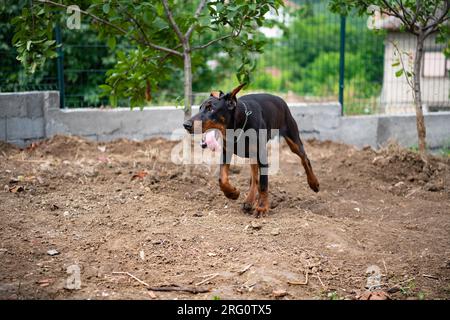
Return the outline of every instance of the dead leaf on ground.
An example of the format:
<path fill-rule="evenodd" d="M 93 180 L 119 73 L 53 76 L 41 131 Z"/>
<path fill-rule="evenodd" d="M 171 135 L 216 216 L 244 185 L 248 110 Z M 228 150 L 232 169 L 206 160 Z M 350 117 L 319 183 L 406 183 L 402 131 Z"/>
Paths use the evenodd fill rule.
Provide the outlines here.
<path fill-rule="evenodd" d="M 372 291 L 366 291 L 358 297 L 356 298 L 359 300 L 389 300 L 391 299 L 389 295 L 386 292 L 382 291 L 376 291 L 370 292 Z"/>
<path fill-rule="evenodd" d="M 132 176 L 131 180 L 140 179 L 144 179 L 148 174 L 148 172 L 144 171 L 140 171 L 138 172 Z"/>
<path fill-rule="evenodd" d="M 28 151 L 32 151 L 36 149 L 40 144 L 40 142 L 33 142 L 25 149 Z"/>
<path fill-rule="evenodd" d="M 23 192 L 25 190 L 22 186 L 18 185 L 11 187 L 9 189 L 10 192 L 14 193 Z"/>
<path fill-rule="evenodd" d="M 19 176 L 11 178 L 10 181 L 10 183 L 27 182 L 34 182 L 32 181 L 36 180 L 36 176 L 27 176 L 19 175 Z"/>
<path fill-rule="evenodd" d="M 102 145 L 104 146 L 98 146 L 97 148 L 99 151 L 104 153 L 105 151 L 106 153 L 106 145 Z"/>
<path fill-rule="evenodd" d="M 52 279 L 42 279 L 35 282 L 41 287 L 46 287 L 50 285 L 53 281 Z"/>
<path fill-rule="evenodd" d="M 288 294 L 287 291 L 283 290 L 284 289 L 280 289 L 278 290 L 274 290 L 272 293 L 274 297 L 279 298 L 286 296 Z"/>
<path fill-rule="evenodd" d="M 97 158 L 99 162 L 104 163 L 109 163 L 110 161 L 110 159 L 108 157 L 104 156 L 100 156 Z"/>

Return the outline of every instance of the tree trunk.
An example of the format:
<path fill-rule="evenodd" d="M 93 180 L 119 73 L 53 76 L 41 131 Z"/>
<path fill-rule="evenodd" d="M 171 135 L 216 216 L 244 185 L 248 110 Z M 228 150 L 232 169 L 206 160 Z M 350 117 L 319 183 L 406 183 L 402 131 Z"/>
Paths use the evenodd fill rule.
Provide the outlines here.
<path fill-rule="evenodd" d="M 184 53 L 184 116 L 185 120 L 189 119 L 191 117 L 192 95 L 192 76 L 191 59 L 191 55 L 190 48 L 185 48 Z"/>
<path fill-rule="evenodd" d="M 415 55 L 414 62 L 414 72 L 413 76 L 414 94 L 414 99 L 416 114 L 416 121 L 418 137 L 418 148 L 419 152 L 424 159 L 426 155 L 426 130 L 424 118 L 422 105 L 421 90 L 421 80 L 422 62 L 424 43 L 426 37 L 421 30 L 417 38 L 417 42 Z"/>
<path fill-rule="evenodd" d="M 192 94 L 192 77 L 191 58 L 191 54 L 190 49 L 188 44 L 183 43 L 184 51 L 184 55 L 183 53 L 184 59 L 184 120 L 187 120 L 191 118 Z M 191 175 L 190 163 L 186 163 L 189 164 L 184 166 L 183 179 L 189 179 Z M 191 149 L 192 142 L 189 138 L 189 142 L 185 141 L 185 146 L 191 154 Z M 189 157 L 191 160 L 192 153 Z"/>

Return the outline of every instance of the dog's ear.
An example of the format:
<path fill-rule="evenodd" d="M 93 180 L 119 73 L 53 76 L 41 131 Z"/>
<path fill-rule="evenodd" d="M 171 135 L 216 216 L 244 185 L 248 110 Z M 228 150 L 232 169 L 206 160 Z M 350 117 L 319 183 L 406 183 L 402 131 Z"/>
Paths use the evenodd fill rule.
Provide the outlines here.
<path fill-rule="evenodd" d="M 246 86 L 246 83 L 243 83 L 241 84 L 237 87 L 232 90 L 230 94 L 232 96 L 230 97 L 236 99 L 236 96 L 239 91 L 245 86 Z"/>
<path fill-rule="evenodd" d="M 220 98 L 221 94 L 223 95 L 223 92 L 221 91 L 213 91 L 210 93 L 210 97 Z"/>
<path fill-rule="evenodd" d="M 227 97 L 228 103 L 228 109 L 232 110 L 236 107 L 237 103 L 237 99 L 236 96 L 239 91 L 247 84 L 245 83 L 243 83 L 238 86 L 239 87 L 234 88 L 231 92 L 226 94 L 225 97 Z"/>
<path fill-rule="evenodd" d="M 213 91 L 210 93 L 210 97 L 220 98 L 225 94 L 220 90 L 218 91 Z"/>

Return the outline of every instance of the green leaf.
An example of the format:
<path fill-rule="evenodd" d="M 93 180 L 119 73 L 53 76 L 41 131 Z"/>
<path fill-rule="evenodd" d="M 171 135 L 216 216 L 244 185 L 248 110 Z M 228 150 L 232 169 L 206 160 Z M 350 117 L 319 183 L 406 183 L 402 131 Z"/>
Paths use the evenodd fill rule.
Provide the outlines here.
<path fill-rule="evenodd" d="M 99 85 L 99 88 L 105 91 L 105 92 L 109 92 L 113 89 L 112 88 L 111 86 L 106 84 L 101 84 L 103 85 Z"/>
<path fill-rule="evenodd" d="M 397 77 L 401 77 L 403 74 L 404 70 L 403 69 L 401 69 L 399 70 L 395 73 L 396 78 Z"/>
<path fill-rule="evenodd" d="M 110 97 L 110 102 L 113 107 L 117 107 L 118 100 L 116 95 L 114 94 L 113 93 Z"/>
<path fill-rule="evenodd" d="M 112 50 L 114 50 L 116 46 L 116 38 L 114 37 L 110 37 L 107 42 L 108 47 Z"/>
<path fill-rule="evenodd" d="M 110 10 L 110 5 L 109 3 L 105 3 L 103 6 L 103 12 L 106 14 L 108 14 Z"/>
<path fill-rule="evenodd" d="M 392 67 L 394 67 L 401 65 L 400 64 L 400 62 L 398 61 L 394 63 L 393 62 Z"/>
<path fill-rule="evenodd" d="M 30 72 L 33 74 L 35 73 L 37 66 L 37 62 L 33 62 L 30 68 Z"/>

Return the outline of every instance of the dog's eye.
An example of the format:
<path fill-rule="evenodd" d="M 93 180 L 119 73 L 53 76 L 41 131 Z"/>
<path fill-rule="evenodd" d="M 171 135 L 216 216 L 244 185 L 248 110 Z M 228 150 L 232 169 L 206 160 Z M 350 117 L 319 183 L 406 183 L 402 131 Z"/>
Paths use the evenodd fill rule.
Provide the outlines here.
<path fill-rule="evenodd" d="M 211 112 L 212 110 L 212 106 L 210 105 L 208 105 L 205 107 L 206 111 Z"/>

